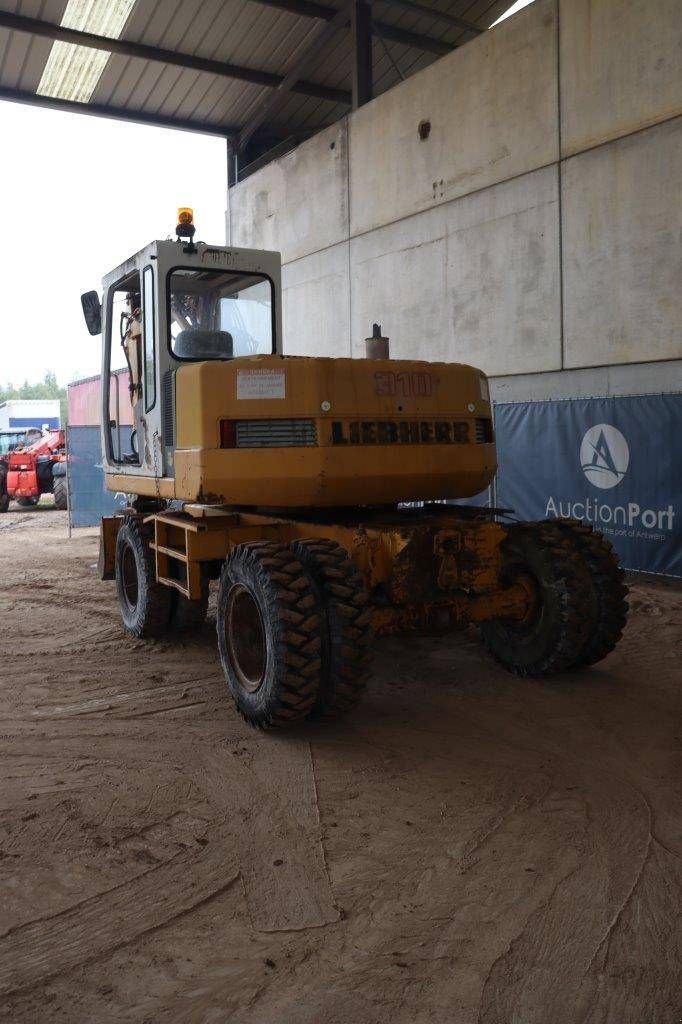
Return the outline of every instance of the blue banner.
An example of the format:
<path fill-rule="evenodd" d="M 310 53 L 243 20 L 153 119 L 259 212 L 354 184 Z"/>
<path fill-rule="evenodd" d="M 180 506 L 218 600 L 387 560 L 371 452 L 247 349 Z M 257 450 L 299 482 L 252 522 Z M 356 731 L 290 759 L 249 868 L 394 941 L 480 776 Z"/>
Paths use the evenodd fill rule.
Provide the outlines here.
<path fill-rule="evenodd" d="M 513 509 L 520 519 L 571 517 L 588 521 L 611 541 L 625 568 L 682 576 L 682 394 L 506 404 L 495 405 L 495 425 L 499 468 L 496 480 L 495 505 Z"/>
<path fill-rule="evenodd" d="M 69 519 L 72 527 L 98 526 L 103 515 L 111 515 L 126 504 L 126 495 L 113 493 L 105 490 L 101 450 L 100 429 L 96 426 L 69 426 L 67 434 Z M 131 428 L 127 427 L 125 432 L 129 435 Z"/>

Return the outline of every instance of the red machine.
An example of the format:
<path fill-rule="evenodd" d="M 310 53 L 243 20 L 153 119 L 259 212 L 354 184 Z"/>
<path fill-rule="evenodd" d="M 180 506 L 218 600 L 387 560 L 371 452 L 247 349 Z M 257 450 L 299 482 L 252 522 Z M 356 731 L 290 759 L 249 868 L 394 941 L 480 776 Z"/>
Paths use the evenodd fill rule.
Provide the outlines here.
<path fill-rule="evenodd" d="M 66 465 L 65 435 L 63 430 L 49 430 L 32 444 L 17 448 L 0 458 L 0 513 L 7 511 L 11 499 L 24 506 L 36 505 L 42 493 L 53 493 L 56 507 L 63 510 L 67 508 Z"/>

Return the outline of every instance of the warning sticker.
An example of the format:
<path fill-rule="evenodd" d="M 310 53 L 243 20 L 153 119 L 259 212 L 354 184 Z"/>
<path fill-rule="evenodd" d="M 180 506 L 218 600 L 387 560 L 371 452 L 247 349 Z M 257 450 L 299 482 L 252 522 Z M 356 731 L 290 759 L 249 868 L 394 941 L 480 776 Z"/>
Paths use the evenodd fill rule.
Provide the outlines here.
<path fill-rule="evenodd" d="M 284 399 L 286 382 L 285 369 L 276 369 L 265 368 L 261 369 L 237 370 L 237 399 L 255 400 L 262 399 Z"/>

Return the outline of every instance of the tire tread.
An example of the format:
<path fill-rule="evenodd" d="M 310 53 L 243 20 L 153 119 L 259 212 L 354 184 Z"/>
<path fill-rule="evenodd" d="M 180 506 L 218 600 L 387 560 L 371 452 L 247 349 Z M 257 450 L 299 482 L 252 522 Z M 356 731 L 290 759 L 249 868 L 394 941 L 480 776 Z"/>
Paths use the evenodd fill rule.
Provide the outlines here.
<path fill-rule="evenodd" d="M 346 549 L 333 540 L 316 538 L 294 541 L 291 548 L 313 577 L 319 589 L 326 620 L 325 638 L 323 644 L 323 673 L 319 696 L 312 713 L 315 717 L 333 718 L 356 707 L 364 697 L 371 672 L 371 661 L 373 634 L 368 597 L 360 576 Z"/>
<path fill-rule="evenodd" d="M 238 712 L 250 724 L 263 729 L 288 727 L 307 716 L 316 701 L 319 685 L 321 666 L 320 616 L 305 569 L 288 546 L 276 542 L 260 541 L 237 546 L 231 551 L 224 563 L 220 581 L 219 610 L 217 621 L 221 659 L 228 682 L 229 660 L 225 652 L 221 633 L 224 629 L 221 599 L 225 598 L 231 583 L 231 575 L 237 565 L 252 575 L 266 601 L 268 616 L 276 625 L 275 649 L 278 662 L 276 690 L 260 712 L 256 713 L 232 690 Z"/>
<path fill-rule="evenodd" d="M 580 520 L 558 519 L 548 521 L 548 525 L 554 525 L 569 536 L 578 552 L 584 560 L 592 582 L 594 603 L 596 611 L 589 634 L 575 664 L 589 666 L 603 659 L 615 648 L 621 637 L 626 623 L 629 605 L 627 600 L 628 588 L 625 583 L 625 574 L 611 543 L 604 538 L 602 533 Z"/>
<path fill-rule="evenodd" d="M 582 558 L 569 537 L 548 523 L 514 523 L 509 529 L 505 547 L 512 554 L 516 543 L 535 545 L 542 559 L 547 576 L 551 581 L 551 590 L 555 605 L 549 641 L 534 660 L 523 663 L 515 661 L 511 646 L 500 642 L 496 620 L 483 624 L 481 630 L 484 644 L 493 657 L 508 670 L 520 676 L 550 676 L 566 670 L 575 664 L 586 643 L 590 626 L 583 613 L 590 599 L 590 580 Z"/>

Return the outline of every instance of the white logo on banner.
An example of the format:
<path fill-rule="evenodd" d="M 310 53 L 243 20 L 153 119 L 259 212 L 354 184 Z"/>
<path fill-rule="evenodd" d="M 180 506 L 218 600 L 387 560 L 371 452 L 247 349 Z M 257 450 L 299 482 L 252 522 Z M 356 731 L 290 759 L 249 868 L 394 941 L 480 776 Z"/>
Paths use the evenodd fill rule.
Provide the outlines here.
<path fill-rule="evenodd" d="M 622 480 L 628 468 L 630 455 L 628 444 L 623 434 L 611 424 L 597 424 L 587 430 L 582 440 L 580 451 L 580 460 L 582 469 L 590 483 L 599 488 L 604 489 L 612 488 Z"/>

